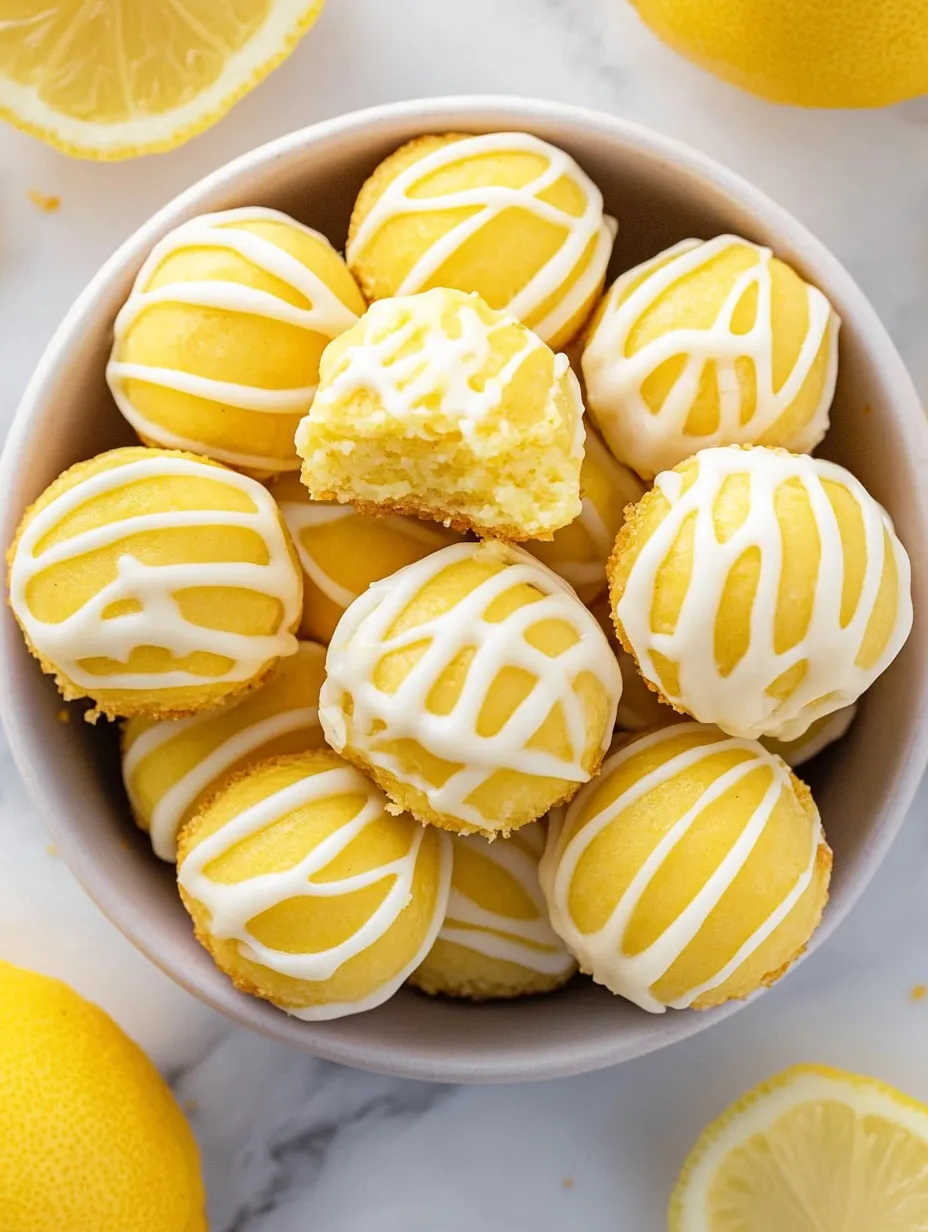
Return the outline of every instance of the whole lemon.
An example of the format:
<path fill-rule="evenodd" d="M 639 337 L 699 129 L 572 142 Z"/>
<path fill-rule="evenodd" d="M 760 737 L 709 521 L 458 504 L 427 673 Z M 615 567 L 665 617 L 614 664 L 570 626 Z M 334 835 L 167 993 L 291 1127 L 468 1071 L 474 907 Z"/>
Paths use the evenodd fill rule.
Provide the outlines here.
<path fill-rule="evenodd" d="M 190 1129 L 166 1084 L 146 1056 L 102 1010 L 80 997 L 64 983 L 0 961 L 0 1205 L 3 1232 L 207 1232 L 198 1150 Z"/>
<path fill-rule="evenodd" d="M 675 50 L 725 80 L 772 101 L 819 107 L 879 107 L 928 93 L 928 0 L 675 0 L 632 0 L 644 21 Z"/>

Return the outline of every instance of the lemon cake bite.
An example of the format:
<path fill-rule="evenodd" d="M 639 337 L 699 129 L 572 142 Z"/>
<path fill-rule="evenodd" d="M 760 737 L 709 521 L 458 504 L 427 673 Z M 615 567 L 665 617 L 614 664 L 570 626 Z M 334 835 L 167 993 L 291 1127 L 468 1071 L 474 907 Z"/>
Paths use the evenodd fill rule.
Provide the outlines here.
<path fill-rule="evenodd" d="M 343 260 L 323 236 L 277 210 L 245 207 L 191 218 L 164 237 L 147 258 L 116 321 L 107 379 L 117 406 L 144 442 L 201 453 L 257 476 L 300 469 L 292 438 L 315 393 L 321 355 L 328 342 L 354 323 L 366 308 L 363 298 Z"/>
<path fill-rule="evenodd" d="M 296 547 L 303 570 L 304 604 L 300 635 L 328 644 L 343 612 L 372 583 L 462 538 L 460 534 L 435 523 L 394 515 L 376 517 L 359 513 L 350 505 L 312 500 L 297 474 L 283 474 L 268 485 L 278 504 Z"/>
<path fill-rule="evenodd" d="M 374 1008 L 390 998 L 428 953 L 444 918 L 452 870 L 449 836 L 388 811 L 386 798 L 367 778 L 328 749 L 263 762 L 241 773 L 182 829 L 178 848 L 178 885 L 199 940 L 239 990 L 268 1000 L 287 1013 L 308 1021 L 332 1019 Z"/>
<path fill-rule="evenodd" d="M 428 994 L 477 1000 L 502 999 L 551 991 L 567 982 L 576 970 L 576 962 L 551 928 L 538 877 L 538 863 L 545 846 L 545 822 L 527 825 L 509 838 L 489 842 L 481 836 L 452 836 L 453 866 L 447 914 L 431 951 L 409 981 Z"/>
<path fill-rule="evenodd" d="M 565 356 L 554 354 L 539 338 L 508 314 L 492 310 L 475 295 L 439 288 L 419 295 L 376 302 L 357 324 L 333 342 L 323 355 L 318 393 L 295 438 L 303 462 L 302 476 L 312 498 L 353 503 L 362 512 L 397 512 L 509 539 L 547 538 L 581 513 L 580 476 L 584 442 L 583 409 L 578 383 Z"/>
<path fill-rule="evenodd" d="M 96 706 L 87 715 L 177 717 L 217 705 L 259 682 L 279 658 L 295 653 L 302 603 L 302 578 L 295 551 L 276 504 L 261 483 L 206 459 L 174 451 L 129 447 L 101 454 L 62 473 L 26 512 L 9 553 L 9 601 L 31 651 L 67 699 L 91 698 Z"/>
<path fill-rule="evenodd" d="M 372 776 L 397 806 L 426 822 L 462 833 L 506 834 L 544 815 L 554 805 L 571 797 L 597 770 L 612 733 L 621 684 L 619 667 L 597 622 L 560 578 L 517 547 L 493 541 L 452 545 L 371 586 L 345 613 L 329 647 L 319 715 L 329 744 Z"/>
<path fill-rule="evenodd" d="M 707 1008 L 745 996 L 776 981 L 800 955 L 818 925 L 826 900 L 832 860 L 811 794 L 782 761 L 756 742 L 726 736 L 714 727 L 687 722 L 621 741 L 607 759 L 599 777 L 580 791 L 563 816 L 553 815 L 540 873 L 553 927 L 592 979 L 645 1010 L 659 1014 L 667 1008 Z"/>
<path fill-rule="evenodd" d="M 848 471 L 832 462 L 762 447 L 734 447 L 708 449 L 658 477 L 654 486 L 632 510 L 618 538 L 609 568 L 612 605 L 618 633 L 648 682 L 678 709 L 734 735 L 796 740 L 817 720 L 853 703 L 890 664 L 906 640 L 912 624 L 909 559 L 886 512 Z"/>
<path fill-rule="evenodd" d="M 796 452 L 810 452 L 826 434 L 836 379 L 839 319 L 824 295 L 766 249 L 737 236 L 724 235 L 708 241 L 686 240 L 620 276 L 598 307 L 582 357 L 587 408 L 614 455 L 647 480 L 703 448 L 739 443 L 781 446 Z"/>
<path fill-rule="evenodd" d="M 149 834 L 155 854 L 166 861 L 176 860 L 176 838 L 181 827 L 238 772 L 251 763 L 272 757 L 326 747 L 318 717 L 318 698 L 325 671 L 325 647 L 313 642 L 301 642 L 296 654 L 281 660 L 259 688 L 218 708 L 186 719 L 158 720 L 138 717 L 127 720 L 122 733 L 122 775 L 136 823 Z"/>
<path fill-rule="evenodd" d="M 636 503 L 644 493 L 645 486 L 632 471 L 615 460 L 595 433 L 587 427 L 584 457 L 580 473 L 582 507 L 579 516 L 567 526 L 557 531 L 551 541 L 528 541 L 525 545 L 530 552 L 570 584 L 584 603 L 590 604 L 607 589 L 606 565 L 623 522 L 625 506 Z"/>
<path fill-rule="evenodd" d="M 488 304 L 519 319 L 553 347 L 561 348 L 581 329 L 601 292 L 616 230 L 615 220 L 603 215 L 602 194 L 571 157 L 554 146 L 526 133 L 496 133 L 474 136 L 454 133 L 419 137 L 401 147 L 379 165 L 362 189 L 352 214 L 347 249 L 348 262 L 370 301 L 443 287 L 478 293 Z"/>

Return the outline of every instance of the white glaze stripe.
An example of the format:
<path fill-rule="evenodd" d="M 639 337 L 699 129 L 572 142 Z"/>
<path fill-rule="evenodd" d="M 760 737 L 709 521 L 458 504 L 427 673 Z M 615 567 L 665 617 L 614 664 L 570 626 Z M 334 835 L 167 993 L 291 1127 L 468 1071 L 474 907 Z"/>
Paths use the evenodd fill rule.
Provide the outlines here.
<path fill-rule="evenodd" d="M 770 735 L 786 741 L 798 738 L 814 720 L 854 702 L 896 656 L 911 628 L 910 568 L 907 554 L 895 535 L 889 517 L 847 470 L 827 461 L 756 448 L 746 452 L 733 449 L 709 449 L 698 454 L 698 476 L 684 493 L 679 472 L 661 473 L 654 485 L 670 503 L 670 511 L 642 548 L 632 568 L 616 612 L 645 677 L 665 692 L 651 654 L 658 652 L 679 665 L 680 695 L 669 698 L 697 718 L 742 736 Z M 778 487 L 789 480 L 798 480 L 807 493 L 822 547 L 808 631 L 798 644 L 778 655 L 775 650 L 775 619 L 782 566 L 782 534 L 773 503 Z M 752 611 L 749 645 L 741 660 L 726 677 L 718 670 L 714 647 L 715 627 L 730 569 L 744 552 L 759 548 L 762 565 Z M 853 617 L 843 629 L 840 620 L 844 559 L 839 525 L 822 484 L 823 479 L 842 486 L 857 503 L 865 528 L 866 566 L 862 590 Z M 649 622 L 658 573 L 686 518 L 695 517 L 692 577 L 673 633 L 654 633 Z M 884 568 L 884 532 L 888 532 L 898 578 L 898 609 L 894 629 L 878 662 L 869 670 L 855 664 L 878 591 Z M 713 516 L 714 503 L 727 477 L 744 473 L 750 480 L 750 513 L 724 544 L 716 538 Z M 809 665 L 802 681 L 784 702 L 765 692 L 768 686 L 803 659 Z"/>
<path fill-rule="evenodd" d="M 240 759 L 280 736 L 318 725 L 318 707 L 312 706 L 292 709 L 266 717 L 232 734 L 172 785 L 158 801 L 152 811 L 149 828 L 153 851 L 163 860 L 176 861 L 178 830 L 186 812 L 201 793 Z M 123 761 L 123 781 L 136 813 L 141 814 L 142 810 L 133 789 L 133 776 L 141 761 L 157 748 L 181 734 L 177 722 L 164 722 L 145 731 L 128 749 Z M 197 719 L 179 721 L 185 724 L 184 731 Z"/>
<path fill-rule="evenodd" d="M 493 959 L 505 960 L 540 974 L 554 976 L 567 973 L 574 968 L 574 960 L 548 923 L 547 908 L 538 880 L 538 861 L 544 846 L 544 830 L 538 822 L 520 829 L 512 838 L 491 843 L 480 837 L 457 837 L 452 840 L 452 848 L 459 844 L 469 845 L 508 874 L 532 902 L 535 912 L 534 918 L 521 919 L 482 908 L 455 886 L 453 873 L 447 913 L 438 938 Z"/>
<path fill-rule="evenodd" d="M 91 689 L 159 689 L 249 680 L 270 660 L 296 652 L 298 643 L 289 630 L 300 617 L 301 587 L 277 509 L 268 492 L 254 480 L 203 462 L 155 455 L 96 473 L 64 492 L 32 518 L 18 544 L 10 575 L 10 602 L 35 648 L 80 687 Z M 268 563 L 226 562 L 148 566 L 132 557 L 130 544 L 118 560 L 116 577 L 63 622 L 47 623 L 35 619 L 27 603 L 27 588 L 34 578 L 53 565 L 72 560 L 140 533 L 199 526 L 245 527 L 261 537 L 268 554 Z M 215 510 L 171 511 L 135 516 L 79 533 L 36 556 L 35 547 L 67 516 L 93 499 L 155 476 L 204 479 L 243 491 L 255 505 L 254 513 Z M 277 633 L 265 636 L 246 635 L 196 626 L 185 619 L 174 595 L 185 588 L 209 586 L 251 590 L 278 599 L 283 612 Z M 125 664 L 132 650 L 141 646 L 162 646 L 179 658 L 201 650 L 231 659 L 227 672 L 206 678 L 181 669 L 154 674 L 123 672 L 102 676 L 83 669 L 81 661 L 99 656 Z M 143 610 L 111 619 L 102 619 L 108 606 L 124 600 L 138 600 Z"/>
<path fill-rule="evenodd" d="M 426 829 L 414 826 L 409 850 L 401 858 L 368 871 L 332 881 L 316 882 L 314 876 L 325 869 L 371 824 L 382 818 L 386 801 L 354 768 L 344 767 L 312 774 L 241 812 L 194 848 L 180 866 L 177 880 L 186 893 L 209 911 L 211 933 L 218 938 L 237 942 L 242 957 L 295 980 L 321 982 L 330 979 L 347 962 L 361 953 L 389 931 L 410 901 L 417 860 Z M 217 883 L 204 872 L 209 864 L 243 841 L 307 804 L 361 792 L 367 797 L 355 817 L 324 839 L 291 869 L 258 875 L 234 884 Z M 287 900 L 300 897 L 335 898 L 376 884 L 389 878 L 393 881 L 381 904 L 350 938 L 325 951 L 291 954 L 262 945 L 249 930 L 249 923 L 258 915 Z M 423 946 L 406 967 L 364 999 L 348 1006 L 330 1003 L 299 1009 L 280 1006 L 292 1015 L 313 1022 L 371 1009 L 387 1000 L 421 962 L 436 937 L 446 908 L 451 869 L 449 837 L 430 832 L 442 844 L 442 869 L 433 923 Z"/>
<path fill-rule="evenodd" d="M 773 383 L 772 251 L 735 236 L 723 235 L 706 242 L 689 239 L 622 275 L 608 292 L 607 306 L 582 358 L 593 415 L 607 437 L 624 438 L 628 456 L 653 474 L 706 446 L 756 442 L 778 421 L 797 396 L 808 377 L 824 343 L 827 349 L 827 367 L 820 400 L 811 417 L 778 443 L 799 453 L 812 449 L 825 433 L 837 375 L 837 338 L 840 322 L 827 299 L 818 289 L 807 284 L 808 326 L 795 364 L 779 390 Z M 629 355 L 627 346 L 634 327 L 668 289 L 735 247 L 753 249 L 758 262 L 738 276 L 710 328 L 670 329 Z M 720 415 L 716 431 L 698 437 L 683 430 L 699 389 L 705 365 L 716 362 Z M 684 355 L 686 364 L 657 413 L 644 401 L 643 384 L 662 364 Z M 740 357 L 752 361 L 756 378 L 756 405 L 750 418 L 742 423 L 742 395 L 735 364 Z M 756 319 L 747 333 L 734 333 L 731 322 L 739 303 L 752 287 L 757 291 Z M 618 304 L 627 287 L 648 270 L 652 270 L 622 304 Z"/>
<path fill-rule="evenodd" d="M 436 274 L 445 262 L 484 226 L 507 209 L 520 209 L 566 231 L 561 247 L 505 307 L 516 319 L 527 321 L 569 280 L 592 241 L 596 245 L 583 274 L 547 315 L 532 327 L 546 342 L 562 329 L 595 291 L 605 273 L 616 230 L 615 220 L 602 216 L 602 193 L 565 152 L 525 133 L 495 133 L 456 141 L 432 150 L 391 180 L 360 226 L 347 249 L 349 262 L 356 262 L 372 239 L 391 220 L 399 216 L 462 209 L 476 211 L 431 245 L 404 277 L 397 295 L 418 293 Z M 410 197 L 410 190 L 437 171 L 468 159 L 507 153 L 532 153 L 545 159 L 545 168 L 533 181 L 520 188 L 489 185 L 434 196 Z M 575 216 L 539 198 L 562 177 L 572 180 L 585 196 L 585 208 L 581 216 Z"/>
<path fill-rule="evenodd" d="M 604 730 L 611 733 L 621 688 L 621 671 L 598 623 L 560 578 L 520 549 L 497 547 L 508 565 L 481 583 L 450 610 L 405 632 L 387 636 L 392 624 L 426 584 L 446 568 L 488 549 L 468 542 L 446 548 L 373 585 L 352 604 L 339 623 L 327 656 L 327 677 L 320 697 L 320 719 L 328 742 L 338 751 L 346 746 L 343 698 L 353 698 L 352 743 L 374 764 L 409 781 L 427 796 L 431 808 L 486 830 L 487 820 L 468 798 L 495 770 L 504 767 L 526 774 L 584 783 L 589 776 L 582 763 L 586 740 L 584 709 L 572 685 L 581 672 L 592 672 L 602 683 L 612 709 Z M 508 665 L 521 668 L 535 677 L 537 685 L 492 738 L 477 735 L 477 718 L 498 672 Z M 415 739 L 435 755 L 462 767 L 439 788 L 406 772 L 393 755 L 379 747 L 381 740 Z M 467 647 L 475 650 L 458 702 L 448 716 L 427 712 L 426 698 L 449 662 Z M 373 674 L 382 656 L 429 639 L 429 646 L 393 695 L 380 692 L 373 684 Z M 578 634 L 579 640 L 555 660 L 530 645 L 525 636 L 527 629 L 545 619 L 566 621 Z M 525 746 L 556 703 L 561 705 L 572 753 L 569 761 Z M 545 596 L 516 610 L 503 621 L 489 625 L 482 616 L 494 599 L 521 583 L 531 585 Z M 375 719 L 387 724 L 380 740 L 367 736 Z"/>
<path fill-rule="evenodd" d="M 184 304 L 280 321 L 331 340 L 350 326 L 358 319 L 318 275 L 280 247 L 265 238 L 237 228 L 240 224 L 274 222 L 300 231 L 328 245 L 327 238 L 279 212 L 261 207 L 246 207 L 192 218 L 164 237 L 153 249 L 137 277 L 130 295 L 114 323 L 114 344 L 106 376 L 119 409 L 140 435 L 176 447 L 202 453 L 208 446 L 203 442 L 172 435 L 143 415 L 126 392 L 126 381 L 137 380 L 237 409 L 265 414 L 303 414 L 310 404 L 316 387 L 274 390 L 201 376 L 174 369 L 123 362 L 119 357 L 128 332 L 145 311 L 162 303 Z M 145 288 L 166 259 L 180 250 L 205 247 L 229 250 L 297 292 L 310 306 L 302 308 L 263 290 L 220 279 L 173 283 L 150 290 Z M 277 460 L 229 450 L 219 451 L 210 448 L 210 454 L 233 465 L 296 470 L 295 459 Z"/>
<path fill-rule="evenodd" d="M 723 736 L 683 751 L 630 786 L 611 803 L 574 832 L 573 827 L 593 790 L 601 791 L 610 774 L 629 759 L 668 740 L 678 740 L 689 732 L 703 734 L 710 730 L 698 724 L 679 724 L 628 743 L 607 759 L 596 785 L 582 789 L 561 818 L 554 818 L 541 870 L 554 926 L 580 954 L 585 967 L 596 969 L 598 978 L 613 991 L 652 1013 L 663 1013 L 666 1007 L 650 990 L 668 972 L 700 931 L 744 866 L 763 833 L 782 792 L 792 790 L 789 774 L 782 762 L 751 741 Z M 604 927 L 594 934 L 579 934 L 570 917 L 570 886 L 580 861 L 594 840 L 626 810 L 675 777 L 712 755 L 741 748 L 752 755 L 717 777 L 659 841 L 620 898 Z M 631 957 L 623 952 L 624 935 L 643 897 L 662 865 L 709 805 L 762 765 L 771 769 L 771 781 L 761 801 L 730 849 L 687 906 L 648 948 Z M 761 945 L 796 904 L 811 882 L 823 831 L 816 812 L 808 863 L 789 891 L 729 961 L 702 985 L 691 989 L 670 1004 L 674 1008 L 687 1008 L 705 993 L 722 985 Z"/>

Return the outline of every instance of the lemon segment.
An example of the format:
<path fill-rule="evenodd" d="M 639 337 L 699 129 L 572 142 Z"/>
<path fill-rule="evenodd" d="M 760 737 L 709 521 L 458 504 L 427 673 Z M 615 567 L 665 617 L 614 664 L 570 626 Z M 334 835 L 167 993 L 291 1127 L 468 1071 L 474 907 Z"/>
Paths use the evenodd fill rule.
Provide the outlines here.
<path fill-rule="evenodd" d="M 0 16 L 0 116 L 65 153 L 90 159 L 113 160 L 172 149 L 212 125 L 290 54 L 317 17 L 325 0 L 239 0 L 233 5 L 216 4 L 214 0 L 148 0 L 135 6 L 118 0 L 50 0 L 40 5 L 28 0 L 6 0 Z"/>
<path fill-rule="evenodd" d="M 928 1108 L 880 1081 L 819 1065 L 800 1065 L 785 1071 L 747 1093 L 706 1128 L 686 1162 L 671 1198 L 668 1219 L 670 1232 L 910 1232 L 928 1226 Z"/>

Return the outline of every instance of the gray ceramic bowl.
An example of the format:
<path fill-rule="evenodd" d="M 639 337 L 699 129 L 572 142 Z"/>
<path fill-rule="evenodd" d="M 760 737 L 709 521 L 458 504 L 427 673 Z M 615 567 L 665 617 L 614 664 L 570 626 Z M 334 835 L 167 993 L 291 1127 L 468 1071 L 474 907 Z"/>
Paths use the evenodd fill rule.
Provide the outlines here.
<path fill-rule="evenodd" d="M 789 214 L 737 176 L 683 146 L 612 117 L 547 103 L 496 97 L 412 102 L 356 113 L 291 134 L 231 162 L 178 197 L 143 226 L 101 269 L 57 330 L 22 401 L 0 467 L 0 514 L 3 542 L 9 542 L 25 506 L 64 468 L 132 437 L 105 389 L 104 372 L 113 320 L 143 259 L 159 237 L 192 214 L 246 204 L 276 206 L 324 231 L 341 247 L 355 193 L 377 162 L 399 144 L 423 132 L 527 130 L 566 148 L 604 191 L 608 211 L 621 220 L 613 274 L 687 236 L 733 231 L 769 245 L 827 293 L 842 317 L 840 379 L 831 429 L 822 452 L 849 467 L 890 511 L 912 554 L 917 622 L 903 654 L 867 695 L 849 736 L 814 765 L 813 784 L 836 859 L 831 901 L 813 944 L 818 945 L 835 929 L 867 884 L 903 820 L 928 756 L 928 570 L 921 548 L 928 540 L 928 431 L 921 406 L 896 350 L 866 299 L 837 261 Z M 158 862 L 131 823 L 120 783 L 114 732 L 56 720 L 60 704 L 53 685 L 27 653 L 10 613 L 2 623 L 3 720 L 16 763 L 71 868 L 94 900 L 144 953 L 186 988 L 224 1014 L 267 1035 L 336 1061 L 394 1074 L 446 1081 L 511 1081 L 564 1075 L 620 1062 L 692 1035 L 737 1008 L 650 1016 L 583 980 L 550 997 L 510 1005 L 458 1006 L 403 992 L 374 1012 L 323 1024 L 304 1024 L 235 991 L 195 941 L 168 867 Z"/>

